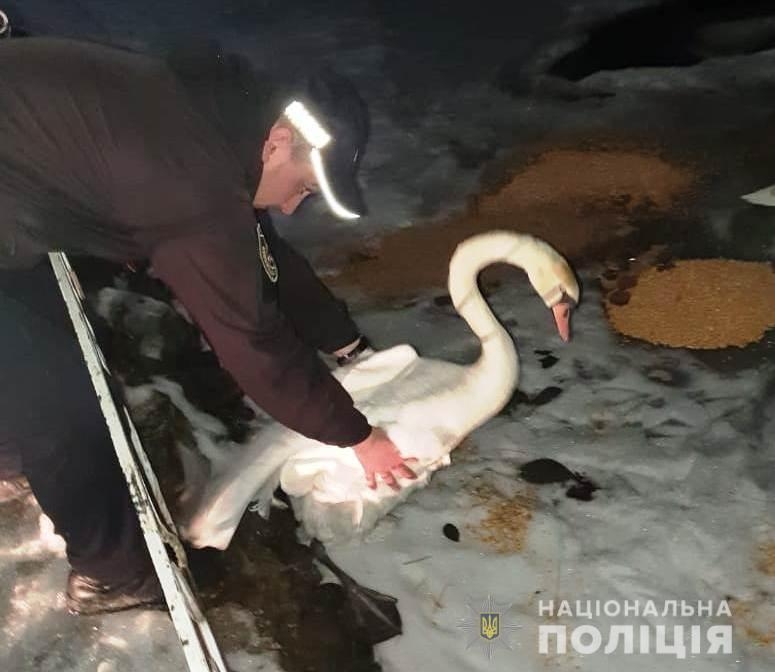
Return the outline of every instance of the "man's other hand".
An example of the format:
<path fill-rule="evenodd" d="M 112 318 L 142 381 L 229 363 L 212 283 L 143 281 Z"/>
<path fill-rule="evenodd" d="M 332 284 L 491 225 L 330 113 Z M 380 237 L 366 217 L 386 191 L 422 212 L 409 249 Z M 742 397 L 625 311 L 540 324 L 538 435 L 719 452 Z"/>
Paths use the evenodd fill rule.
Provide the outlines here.
<path fill-rule="evenodd" d="M 375 427 L 367 439 L 352 447 L 365 470 L 368 485 L 372 489 L 377 489 L 376 477 L 380 476 L 393 490 L 401 490 L 395 475 L 406 478 L 413 479 L 417 478 L 416 474 L 407 466 L 407 462 L 417 461 L 412 458 L 403 458 L 395 445 L 381 428 Z"/>

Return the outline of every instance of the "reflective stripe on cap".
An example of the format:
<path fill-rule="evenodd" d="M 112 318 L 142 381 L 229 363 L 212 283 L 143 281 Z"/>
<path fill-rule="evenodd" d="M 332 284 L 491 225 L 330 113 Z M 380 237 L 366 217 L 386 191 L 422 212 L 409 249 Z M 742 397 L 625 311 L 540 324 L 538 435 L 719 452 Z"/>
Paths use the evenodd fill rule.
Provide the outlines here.
<path fill-rule="evenodd" d="M 294 101 L 285 108 L 285 114 L 308 143 L 315 148 L 320 149 L 324 147 L 331 141 L 331 137 L 323 128 L 317 120 L 301 102 Z"/>
<path fill-rule="evenodd" d="M 311 164 L 319 187 L 328 205 L 335 215 L 345 219 L 358 219 L 360 215 L 349 210 L 338 200 L 332 189 L 326 173 L 321 154 L 319 150 L 328 145 L 332 139 L 319 122 L 300 101 L 293 101 L 284 110 L 286 116 L 306 141 L 313 148 L 310 153 Z"/>
<path fill-rule="evenodd" d="M 338 200 L 332 190 L 326 174 L 321 155 L 317 148 L 312 148 L 310 155 L 311 162 L 315 176 L 321 191 L 328 205 L 335 214 L 340 217 L 346 219 L 358 219 L 360 215 L 349 210 L 341 203 Z"/>

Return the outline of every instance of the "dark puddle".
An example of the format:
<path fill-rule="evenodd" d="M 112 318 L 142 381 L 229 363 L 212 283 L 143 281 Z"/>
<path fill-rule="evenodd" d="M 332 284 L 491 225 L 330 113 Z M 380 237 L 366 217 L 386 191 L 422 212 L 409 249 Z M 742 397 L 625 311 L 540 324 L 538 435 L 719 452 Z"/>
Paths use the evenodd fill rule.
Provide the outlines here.
<path fill-rule="evenodd" d="M 550 386 L 545 388 L 540 392 L 532 397 L 521 390 L 517 389 L 509 401 L 501 412 L 501 414 L 508 414 L 515 410 L 521 405 L 533 406 L 535 407 L 544 405 L 551 402 L 561 394 L 563 390 L 555 386 Z"/>
<path fill-rule="evenodd" d="M 573 472 L 557 461 L 547 458 L 541 458 L 522 465 L 520 472 L 521 477 L 527 482 L 540 485 L 544 484 L 573 482 L 566 491 L 567 497 L 584 501 L 592 501 L 593 493 L 600 488 L 591 480 L 577 472 Z"/>
<path fill-rule="evenodd" d="M 534 350 L 534 353 L 539 356 L 539 361 L 543 369 L 551 368 L 560 361 L 556 356 L 554 356 L 550 350 Z"/>
<path fill-rule="evenodd" d="M 450 540 L 456 542 L 460 541 L 460 533 L 458 528 L 454 524 L 448 523 L 443 526 L 442 531 L 445 537 Z"/>
<path fill-rule="evenodd" d="M 592 28 L 585 43 L 556 61 L 549 70 L 550 74 L 572 81 L 578 81 L 597 72 L 639 67 L 682 67 L 691 66 L 713 57 L 755 53 L 775 47 L 775 7 L 770 0 L 742 0 L 736 3 L 725 0 L 675 0 L 633 10 Z"/>

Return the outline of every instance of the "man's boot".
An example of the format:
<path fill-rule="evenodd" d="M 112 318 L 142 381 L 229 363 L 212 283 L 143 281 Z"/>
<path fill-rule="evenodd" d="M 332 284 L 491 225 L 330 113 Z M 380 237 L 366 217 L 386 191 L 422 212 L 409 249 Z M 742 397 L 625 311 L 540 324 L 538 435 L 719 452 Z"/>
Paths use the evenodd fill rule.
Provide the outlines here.
<path fill-rule="evenodd" d="M 149 572 L 132 579 L 111 585 L 71 571 L 68 580 L 66 602 L 69 612 L 77 615 L 90 615 L 110 613 L 136 608 L 151 609 L 167 609 L 161 586 L 152 568 Z"/>

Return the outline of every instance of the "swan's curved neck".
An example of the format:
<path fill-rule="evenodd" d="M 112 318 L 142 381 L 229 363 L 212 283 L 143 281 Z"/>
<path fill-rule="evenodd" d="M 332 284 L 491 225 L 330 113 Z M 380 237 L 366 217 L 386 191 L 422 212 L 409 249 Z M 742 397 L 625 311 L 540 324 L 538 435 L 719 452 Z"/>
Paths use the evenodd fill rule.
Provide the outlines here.
<path fill-rule="evenodd" d="M 484 344 L 499 330 L 505 332 L 496 319 L 479 290 L 477 283 L 479 273 L 488 266 L 495 263 L 505 262 L 523 269 L 532 264 L 533 247 L 529 238 L 506 232 L 494 232 L 493 234 L 474 237 L 461 244 L 456 250 L 450 263 L 449 284 L 450 297 L 457 310 Z"/>
<path fill-rule="evenodd" d="M 476 406 L 497 413 L 510 398 L 517 383 L 519 368 L 518 358 L 512 338 L 495 317 L 478 288 L 477 279 L 480 272 L 492 263 L 505 262 L 524 269 L 535 263 L 530 237 L 507 232 L 492 232 L 466 240 L 458 247 L 450 263 L 449 284 L 450 297 L 457 310 L 480 340 L 482 349 L 479 359 L 469 369 L 466 384 L 466 397 Z"/>

